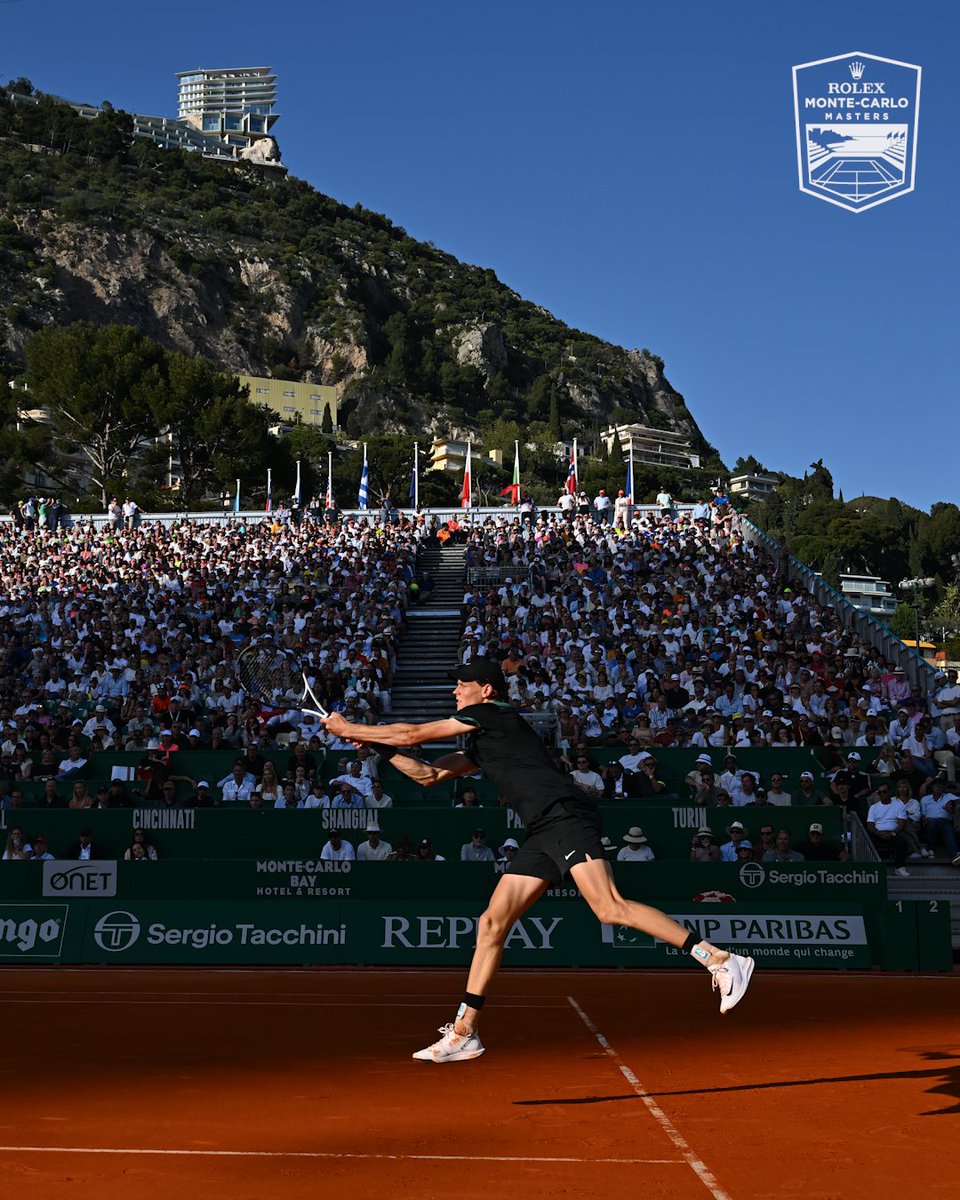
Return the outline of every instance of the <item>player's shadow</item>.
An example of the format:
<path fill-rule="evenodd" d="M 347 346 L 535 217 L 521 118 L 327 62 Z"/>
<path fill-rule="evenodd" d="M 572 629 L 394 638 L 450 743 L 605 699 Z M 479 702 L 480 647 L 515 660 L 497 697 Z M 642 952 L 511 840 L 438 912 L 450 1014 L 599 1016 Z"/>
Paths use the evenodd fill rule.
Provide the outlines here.
<path fill-rule="evenodd" d="M 717 1094 L 887 1080 L 928 1079 L 939 1079 L 938 1085 L 929 1089 L 929 1094 L 946 1096 L 950 1102 L 947 1106 L 927 1111 L 918 1115 L 960 1115 L 960 1055 L 936 1050 L 920 1052 L 920 1057 L 941 1064 L 927 1069 L 894 1071 L 840 1076 L 828 1076 L 806 1079 L 733 1085 L 713 1088 L 696 1088 L 673 1091 L 653 1091 L 643 1093 L 653 1099 L 676 1096 Z M 524 1106 L 580 1105 L 621 1101 L 636 1101 L 644 1098 L 637 1093 L 555 1099 L 517 1100 L 514 1104 Z"/>

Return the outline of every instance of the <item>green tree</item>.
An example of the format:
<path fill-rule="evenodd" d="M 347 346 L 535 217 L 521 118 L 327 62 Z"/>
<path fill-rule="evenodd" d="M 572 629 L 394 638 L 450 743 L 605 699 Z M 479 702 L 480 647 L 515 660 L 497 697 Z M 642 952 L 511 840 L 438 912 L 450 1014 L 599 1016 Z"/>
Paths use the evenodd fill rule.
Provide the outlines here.
<path fill-rule="evenodd" d="M 731 474 L 736 475 L 746 474 L 757 475 L 762 475 L 767 473 L 765 468 L 761 462 L 752 455 L 745 457 L 739 456 L 735 463 Z"/>
<path fill-rule="evenodd" d="M 220 490 L 238 475 L 256 485 L 265 477 L 266 466 L 271 464 L 276 441 L 269 435 L 269 428 L 277 419 L 272 411 L 248 401 L 248 391 L 235 377 L 219 372 L 207 361 L 173 353 L 165 355 L 166 386 L 154 398 L 153 415 L 172 456 L 179 458 L 181 466 L 180 499 L 183 507 L 189 509 L 209 490 Z"/>
<path fill-rule="evenodd" d="M 27 383 L 33 402 L 49 411 L 53 431 L 64 452 L 82 455 L 87 461 L 90 476 L 105 508 L 109 492 L 124 476 L 130 464 L 159 431 L 154 413 L 166 386 L 163 349 L 133 328 L 119 325 L 95 326 L 84 321 L 60 329 L 44 330 L 35 335 L 27 347 Z"/>
<path fill-rule="evenodd" d="M 0 473 L 0 502 L 10 506 L 22 495 L 30 468 L 43 470 L 52 475 L 56 473 L 49 428 L 44 424 L 26 419 L 19 414 L 16 391 L 0 387 Z"/>

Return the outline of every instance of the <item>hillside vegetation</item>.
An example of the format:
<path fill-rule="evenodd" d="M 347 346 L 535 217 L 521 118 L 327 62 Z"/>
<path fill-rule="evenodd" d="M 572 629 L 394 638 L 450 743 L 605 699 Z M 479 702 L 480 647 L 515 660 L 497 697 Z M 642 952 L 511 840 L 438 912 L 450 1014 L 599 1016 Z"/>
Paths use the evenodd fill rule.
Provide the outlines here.
<path fill-rule="evenodd" d="M 50 97 L 33 104 L 0 90 L 0 359 L 10 374 L 23 367 L 26 346 L 35 330 L 81 320 L 130 325 L 172 351 L 203 357 L 221 369 L 336 384 L 342 393 L 342 422 L 354 437 L 375 430 L 424 434 L 470 430 L 481 436 L 498 422 L 517 423 L 527 440 L 546 444 L 562 435 L 595 438 L 598 427 L 629 420 L 684 433 L 714 471 L 722 468 L 685 404 L 664 377 L 662 360 L 647 351 L 626 350 L 568 327 L 500 282 L 492 270 L 462 263 L 430 244 L 417 241 L 383 215 L 340 204 L 298 179 L 246 164 L 227 166 L 132 138 L 130 117 L 110 110 L 90 122 Z"/>

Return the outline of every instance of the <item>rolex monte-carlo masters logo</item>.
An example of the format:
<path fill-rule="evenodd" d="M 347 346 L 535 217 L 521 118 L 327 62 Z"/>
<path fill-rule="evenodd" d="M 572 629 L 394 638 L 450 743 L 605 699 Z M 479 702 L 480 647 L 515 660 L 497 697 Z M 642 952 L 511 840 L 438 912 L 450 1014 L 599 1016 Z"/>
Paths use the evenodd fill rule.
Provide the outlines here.
<path fill-rule="evenodd" d="M 921 74 L 921 67 L 861 52 L 853 52 L 795 66 L 793 72 L 799 183 L 801 191 L 853 212 L 861 212 L 914 190 Z"/>

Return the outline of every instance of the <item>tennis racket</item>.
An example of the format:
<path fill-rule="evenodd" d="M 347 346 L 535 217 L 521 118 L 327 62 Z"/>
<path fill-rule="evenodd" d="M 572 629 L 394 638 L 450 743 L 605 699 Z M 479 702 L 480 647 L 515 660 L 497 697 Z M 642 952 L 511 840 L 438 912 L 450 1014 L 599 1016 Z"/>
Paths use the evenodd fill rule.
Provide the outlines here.
<path fill-rule="evenodd" d="M 236 673 L 241 685 L 249 695 L 278 707 L 298 707 L 307 714 L 325 719 L 329 714 L 318 701 L 298 660 L 292 651 L 277 646 L 269 640 L 263 640 L 245 648 L 237 658 Z M 314 708 L 304 708 L 303 701 L 309 699 Z"/>

